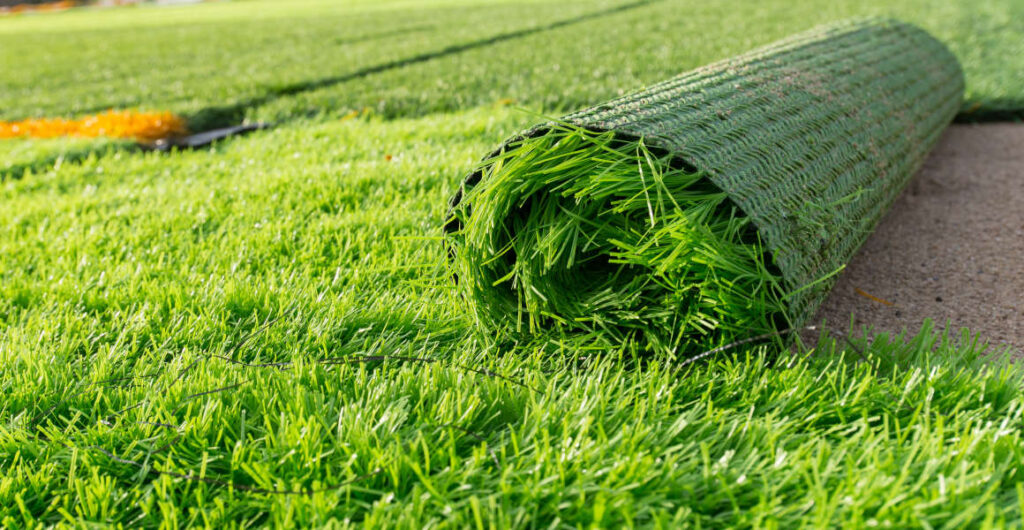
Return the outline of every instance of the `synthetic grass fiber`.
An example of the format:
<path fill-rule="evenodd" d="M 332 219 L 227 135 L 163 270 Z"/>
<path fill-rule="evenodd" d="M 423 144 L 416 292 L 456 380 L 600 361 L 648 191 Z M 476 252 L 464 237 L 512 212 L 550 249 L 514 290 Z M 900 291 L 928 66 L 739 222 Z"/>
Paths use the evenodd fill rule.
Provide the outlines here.
<path fill-rule="evenodd" d="M 582 332 L 595 338 L 638 339 L 645 349 L 677 351 L 709 346 L 805 323 L 827 295 L 835 277 L 917 169 L 963 101 L 964 80 L 957 60 L 943 45 L 919 28 L 891 19 L 862 19 L 821 27 L 736 58 L 725 60 L 521 133 L 493 152 L 455 195 L 446 228 L 455 272 L 478 320 L 487 328 L 532 332 L 549 328 Z"/>
<path fill-rule="evenodd" d="M 78 118 L 111 108 L 166 109 L 187 118 L 193 130 L 247 119 L 273 121 L 276 127 L 200 149 L 166 153 L 136 150 L 129 141 L 107 138 L 5 139 L 0 147 L 0 528 L 795 528 L 848 527 L 1017 528 L 1024 503 L 1024 401 L 1020 369 L 993 361 L 981 342 L 927 328 L 907 336 L 826 340 L 797 357 L 781 360 L 764 344 L 747 344 L 698 364 L 651 356 L 553 354 L 548 344 L 511 349 L 481 336 L 452 283 L 429 281 L 446 250 L 436 239 L 457 183 L 496 142 L 532 125 L 536 118 L 497 102 L 507 99 L 544 115 L 561 115 L 828 21 L 866 14 L 891 15 L 920 25 L 952 47 L 969 78 L 965 105 L 1021 99 L 1023 3 L 929 0 L 656 2 L 525 35 L 520 32 L 611 10 L 625 2 L 508 0 L 251 0 L 71 12 L 0 19 L 0 119 Z M 411 64 L 406 59 L 508 34 L 521 35 Z M 663 178 L 684 166 L 663 167 L 663 152 L 644 142 Z M 356 71 L 375 72 L 335 84 L 318 84 Z M 238 114 L 206 111 L 236 105 Z"/>

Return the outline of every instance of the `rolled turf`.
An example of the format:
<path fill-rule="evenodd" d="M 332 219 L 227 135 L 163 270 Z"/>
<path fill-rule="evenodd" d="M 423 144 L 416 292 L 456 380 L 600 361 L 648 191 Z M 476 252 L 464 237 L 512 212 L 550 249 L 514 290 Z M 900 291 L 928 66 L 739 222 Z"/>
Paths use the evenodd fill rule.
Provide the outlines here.
<path fill-rule="evenodd" d="M 836 276 L 912 176 L 960 106 L 964 85 L 962 72 L 951 52 L 921 29 L 895 20 L 869 18 L 826 26 L 680 76 L 641 91 L 538 126 L 508 140 L 467 177 L 453 199 L 445 229 L 453 271 L 478 323 L 489 331 L 515 336 L 574 337 L 605 347 L 613 344 L 634 345 L 640 349 L 684 354 L 806 323 L 826 296 Z"/>

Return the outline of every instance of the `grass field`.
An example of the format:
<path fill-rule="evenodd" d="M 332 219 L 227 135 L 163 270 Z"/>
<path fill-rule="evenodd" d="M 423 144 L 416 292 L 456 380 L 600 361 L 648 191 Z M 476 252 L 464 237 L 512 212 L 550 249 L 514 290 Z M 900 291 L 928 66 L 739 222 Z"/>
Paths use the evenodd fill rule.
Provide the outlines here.
<path fill-rule="evenodd" d="M 196 128 L 248 119 L 272 119 L 278 127 L 196 152 L 144 153 L 123 142 L 104 140 L 0 140 L 0 527 L 119 525 L 130 527 L 224 526 L 571 527 L 1018 526 L 1024 506 L 1021 373 L 969 336 L 943 336 L 927 328 L 913 336 L 846 340 L 838 333 L 782 359 L 751 346 L 701 362 L 574 350 L 556 343 L 504 345 L 475 330 L 457 293 L 445 279 L 440 231 L 448 196 L 477 159 L 502 139 L 538 119 L 506 103 L 548 114 L 605 98 L 828 20 L 861 13 L 891 13 L 921 24 L 946 39 L 965 65 L 969 107 L 981 112 L 1016 108 L 1024 98 L 1020 2 L 721 3 L 647 2 L 267 2 L 253 0 L 164 9 L 138 8 L 0 19 L 0 119 L 79 115 L 114 107 L 171 110 L 187 116 Z"/>
<path fill-rule="evenodd" d="M 949 44 L 964 64 L 968 85 L 965 107 L 981 117 L 988 111 L 1024 107 L 1024 4 L 1011 1 L 972 2 L 931 0 L 844 2 L 821 0 L 794 3 L 739 0 L 703 4 L 665 0 L 526 2 L 452 0 L 423 2 L 336 2 L 331 0 L 251 1 L 172 9 L 136 8 L 115 13 L 83 10 L 48 16 L 0 21 L 0 61 L 6 72 L 0 82 L 0 119 L 92 113 L 114 107 L 139 107 L 174 111 L 190 117 L 198 128 L 234 123 L 244 118 L 284 121 L 313 115 L 340 116 L 366 107 L 385 117 L 411 117 L 466 108 L 505 99 L 554 111 L 596 102 L 825 22 L 858 15 L 892 15 L 921 25 Z"/>

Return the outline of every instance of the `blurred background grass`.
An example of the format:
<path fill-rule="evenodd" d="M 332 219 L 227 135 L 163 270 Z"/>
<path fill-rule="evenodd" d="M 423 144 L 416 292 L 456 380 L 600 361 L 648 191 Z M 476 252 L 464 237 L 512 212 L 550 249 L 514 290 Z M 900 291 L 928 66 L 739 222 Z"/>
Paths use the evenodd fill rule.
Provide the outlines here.
<path fill-rule="evenodd" d="M 514 1 L 349 2 L 248 0 L 178 8 L 139 7 L 113 10 L 82 9 L 44 16 L 0 19 L 0 62 L 6 66 L 0 81 L 0 119 L 77 115 L 130 106 L 173 111 L 189 117 L 195 130 L 251 119 L 279 121 L 312 116 L 338 117 L 366 107 L 390 119 L 465 108 L 507 99 L 552 113 L 587 105 L 834 19 L 868 15 L 891 15 L 924 27 L 950 46 L 963 64 L 967 79 L 965 111 L 980 119 L 1024 106 L 1024 1 L 987 2 L 924 0 L 812 1 L 796 2 L 741 0 L 702 2 L 677 0 L 532 2 Z"/>

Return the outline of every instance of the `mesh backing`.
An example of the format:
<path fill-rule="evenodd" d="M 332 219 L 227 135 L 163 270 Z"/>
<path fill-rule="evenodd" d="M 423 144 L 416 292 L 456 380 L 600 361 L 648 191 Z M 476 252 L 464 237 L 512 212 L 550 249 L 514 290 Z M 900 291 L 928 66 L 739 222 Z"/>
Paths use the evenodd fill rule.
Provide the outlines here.
<path fill-rule="evenodd" d="M 644 138 L 648 145 L 670 152 L 682 163 L 703 171 L 753 220 L 782 275 L 789 297 L 789 318 L 795 326 L 808 321 L 834 284 L 834 273 L 849 260 L 916 171 L 960 106 L 964 89 L 963 73 L 955 57 L 939 42 L 919 28 L 892 19 L 861 19 L 820 27 L 757 50 L 686 73 L 646 89 L 569 115 L 560 120 L 580 127 Z M 508 140 L 491 157 L 523 138 L 547 133 L 552 124 L 541 124 Z M 458 205 L 466 188 L 475 185 L 483 175 L 480 170 L 468 176 L 450 204 Z M 458 229 L 450 222 L 446 230 Z"/>

